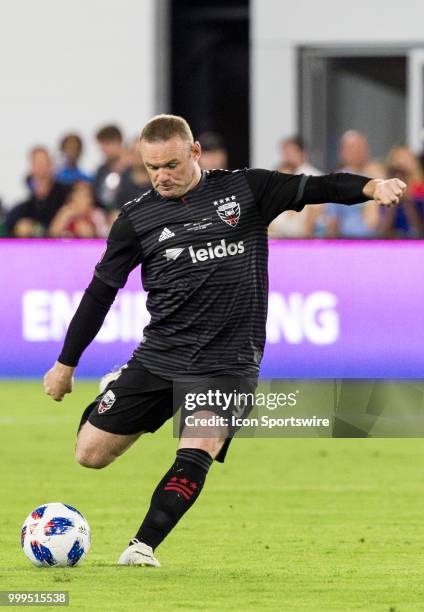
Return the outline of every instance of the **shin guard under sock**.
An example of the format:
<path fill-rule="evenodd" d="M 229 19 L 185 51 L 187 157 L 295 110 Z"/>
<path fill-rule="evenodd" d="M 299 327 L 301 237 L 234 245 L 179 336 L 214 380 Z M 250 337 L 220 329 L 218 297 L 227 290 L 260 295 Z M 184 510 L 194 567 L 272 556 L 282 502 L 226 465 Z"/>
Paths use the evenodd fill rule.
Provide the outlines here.
<path fill-rule="evenodd" d="M 155 549 L 162 541 L 196 500 L 202 489 L 207 473 L 212 462 L 212 458 L 207 452 L 200 449 L 183 448 L 177 451 L 175 462 L 159 483 L 153 494 L 148 512 L 135 537 L 140 541 Z"/>

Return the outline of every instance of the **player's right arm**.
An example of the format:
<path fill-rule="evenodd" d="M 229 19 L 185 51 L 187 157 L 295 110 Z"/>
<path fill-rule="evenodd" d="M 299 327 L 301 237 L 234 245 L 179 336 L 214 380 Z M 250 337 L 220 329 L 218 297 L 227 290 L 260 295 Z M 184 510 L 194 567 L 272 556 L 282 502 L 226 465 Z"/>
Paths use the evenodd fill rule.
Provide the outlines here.
<path fill-rule="evenodd" d="M 69 326 L 61 353 L 57 361 L 44 377 L 44 389 L 47 394 L 57 401 L 62 400 L 65 394 L 72 392 L 73 373 L 83 352 L 92 341 L 98 333 L 109 310 L 113 303 L 119 289 L 124 286 L 130 272 L 141 263 L 142 255 L 138 239 L 133 227 L 123 211 L 113 225 L 107 241 L 107 248 L 101 260 L 96 266 L 94 276 L 90 284 L 87 288 Z"/>

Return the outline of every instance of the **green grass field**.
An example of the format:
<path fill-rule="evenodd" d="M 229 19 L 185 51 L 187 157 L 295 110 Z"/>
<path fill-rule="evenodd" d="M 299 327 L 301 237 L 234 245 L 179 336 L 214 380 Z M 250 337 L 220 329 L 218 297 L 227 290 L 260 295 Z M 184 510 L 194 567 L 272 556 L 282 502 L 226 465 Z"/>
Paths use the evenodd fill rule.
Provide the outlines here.
<path fill-rule="evenodd" d="M 69 590 L 71 610 L 197 610 L 368 611 L 397 611 L 424 610 L 423 442 L 419 439 L 344 440 L 328 439 L 241 439 L 233 443 L 225 465 L 213 465 L 200 499 L 156 552 L 163 568 L 116 567 L 115 561 L 135 532 L 149 504 L 151 492 L 173 460 L 176 443 L 169 426 L 153 436 L 143 436 L 128 453 L 103 471 L 86 470 L 76 464 L 73 457 L 74 435 L 81 411 L 97 390 L 94 383 L 78 383 L 72 396 L 57 404 L 43 395 L 39 382 L 1 382 L 0 387 L 1 459 L 0 584 L 1 590 Z M 92 530 L 92 549 L 81 566 L 67 569 L 34 568 L 26 559 L 19 544 L 21 523 L 35 506 L 48 501 L 62 501 L 78 507 L 88 519 Z"/>

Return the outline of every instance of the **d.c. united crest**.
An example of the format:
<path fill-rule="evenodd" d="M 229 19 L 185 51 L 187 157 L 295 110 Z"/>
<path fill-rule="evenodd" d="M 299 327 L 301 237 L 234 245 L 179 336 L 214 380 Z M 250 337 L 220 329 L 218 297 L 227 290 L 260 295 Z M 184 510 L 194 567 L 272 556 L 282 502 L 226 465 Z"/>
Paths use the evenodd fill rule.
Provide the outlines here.
<path fill-rule="evenodd" d="M 110 409 L 114 403 L 115 403 L 116 399 L 114 392 L 112 390 L 108 390 L 103 396 L 98 406 L 98 413 L 101 414 Z"/>
<path fill-rule="evenodd" d="M 214 201 L 214 206 L 216 207 L 216 211 L 220 219 L 230 226 L 235 227 L 238 223 L 240 216 L 240 205 L 236 200 L 236 196 L 232 195 L 232 196 L 219 199 L 219 200 Z"/>

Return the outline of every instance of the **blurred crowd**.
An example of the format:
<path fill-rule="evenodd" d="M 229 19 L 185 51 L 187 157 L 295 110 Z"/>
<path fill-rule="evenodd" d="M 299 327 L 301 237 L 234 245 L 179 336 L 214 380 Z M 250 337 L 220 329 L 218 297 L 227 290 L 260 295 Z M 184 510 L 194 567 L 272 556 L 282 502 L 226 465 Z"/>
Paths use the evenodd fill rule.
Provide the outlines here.
<path fill-rule="evenodd" d="M 97 131 L 96 141 L 103 160 L 93 174 L 86 172 L 80 165 L 83 148 L 82 138 L 76 133 L 66 134 L 59 143 L 57 152 L 51 152 L 43 146 L 34 147 L 30 152 L 28 169 L 24 179 L 28 194 L 26 199 L 3 213 L 0 225 L 0 235 L 20 238 L 43 237 L 94 238 L 106 236 L 122 205 L 150 188 L 149 178 L 140 156 L 137 137 L 126 143 L 120 129 L 114 125 L 107 125 Z M 339 146 L 339 164 L 333 171 L 349 172 L 376 178 L 399 177 L 408 184 L 407 194 L 399 206 L 391 208 L 380 207 L 371 202 L 353 206 L 340 206 L 330 202 L 306 207 L 301 213 L 285 212 L 272 222 L 269 228 L 269 238 L 346 238 L 350 239 L 395 238 L 424 238 L 424 175 L 422 161 L 406 146 L 395 146 L 389 151 L 386 160 L 371 159 L 368 140 L 364 134 L 351 129 L 342 136 Z M 310 163 L 307 148 L 300 137 L 295 136 L 281 140 L 278 159 L 275 169 L 281 172 L 298 174 L 319 175 L 324 173 Z M 223 136 L 215 132 L 205 132 L 197 137 L 202 146 L 201 166 L 205 170 L 228 167 L 228 153 Z"/>
<path fill-rule="evenodd" d="M 30 152 L 28 170 L 24 180 L 28 191 L 28 197 L 5 214 L 3 220 L 3 235 L 18 237 L 55 237 L 88 238 L 105 237 L 118 214 L 120 206 L 147 190 L 150 185 L 148 176 L 140 157 L 136 138 L 126 145 L 119 128 L 113 124 L 101 128 L 95 136 L 102 158 L 101 163 L 92 176 L 80 167 L 80 161 L 83 151 L 83 143 L 80 135 L 72 133 L 65 135 L 59 143 L 58 154 L 53 156 L 47 148 L 40 146 L 34 147 Z M 54 164 L 54 158 L 59 158 L 61 162 Z"/>
<path fill-rule="evenodd" d="M 324 204 L 305 207 L 301 213 L 287 212 L 281 215 L 270 224 L 269 238 L 297 238 L 396 239 L 424 238 L 424 174 L 422 161 L 405 145 L 394 146 L 388 153 L 385 160 L 371 159 L 369 144 L 365 135 L 355 130 L 349 130 L 341 137 L 339 145 L 339 164 L 333 171 L 338 172 L 347 172 L 377 179 L 383 179 L 396 177 L 405 181 L 409 187 L 402 202 L 396 207 L 377 206 L 373 201 L 353 206 L 343 206 L 329 202 Z M 293 137 L 285 139 L 281 142 L 279 171 L 297 174 L 319 175 L 323 172 L 309 163 L 308 152 L 301 138 Z"/>

